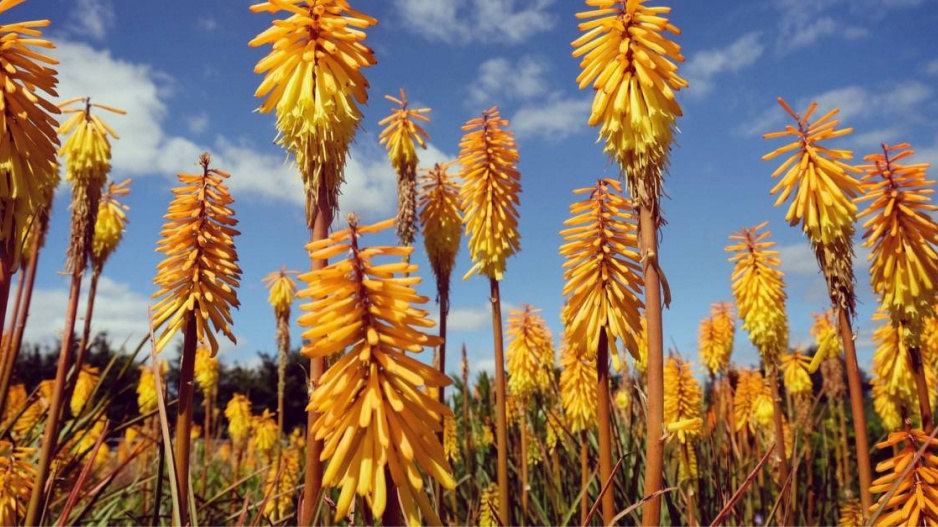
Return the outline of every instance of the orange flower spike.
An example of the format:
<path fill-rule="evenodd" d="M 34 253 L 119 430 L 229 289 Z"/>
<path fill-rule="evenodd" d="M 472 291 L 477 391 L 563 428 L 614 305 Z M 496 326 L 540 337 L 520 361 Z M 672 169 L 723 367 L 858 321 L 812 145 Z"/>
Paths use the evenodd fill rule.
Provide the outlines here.
<path fill-rule="evenodd" d="M 915 154 L 909 145 L 904 143 L 892 146 L 882 145 L 882 153 L 868 155 L 863 159 L 871 164 L 860 167 L 867 173 L 862 179 L 864 194 L 856 203 L 868 202 L 867 208 L 858 216 L 864 221 L 864 246 L 870 248 L 870 271 L 872 290 L 880 295 L 882 306 L 889 311 L 894 321 L 906 327 L 907 346 L 919 347 L 924 321 L 935 314 L 935 299 L 938 292 L 938 224 L 932 215 L 938 210 L 938 206 L 931 203 L 935 182 L 926 177 L 927 163 L 909 164 L 899 163 Z"/>
<path fill-rule="evenodd" d="M 230 175 L 218 169 L 210 168 L 210 156 L 205 152 L 200 158 L 203 174 L 178 174 L 182 187 L 173 189 L 174 198 L 169 207 L 161 239 L 157 244 L 157 251 L 163 253 L 165 258 L 158 266 L 154 283 L 161 288 L 153 297 L 161 299 L 153 306 L 153 325 L 159 333 L 156 344 L 157 352 L 161 351 L 186 324 L 187 314 L 191 312 L 195 315 L 198 342 L 208 342 L 213 355 L 218 352 L 218 342 L 209 324 L 235 342 L 235 337 L 231 329 L 232 319 L 230 311 L 240 305 L 236 292 L 241 276 L 234 239 L 240 233 L 233 228 L 237 223 L 230 205 L 234 202 L 224 182 Z"/>
<path fill-rule="evenodd" d="M 671 12 L 671 7 L 651 7 L 646 0 L 587 0 L 586 4 L 594 10 L 577 13 L 577 18 L 583 20 L 578 27 L 583 34 L 571 44 L 574 48 L 573 58 L 581 58 L 581 72 L 577 79 L 580 89 L 591 86 L 595 93 L 588 123 L 592 126 L 600 126 L 600 136 L 605 142 L 605 152 L 617 161 L 626 180 L 631 195 L 640 202 L 657 201 L 661 194 L 662 175 L 672 143 L 676 120 L 683 113 L 675 98 L 675 92 L 689 85 L 677 73 L 677 63 L 684 60 L 679 46 L 667 37 L 667 33 L 677 35 L 681 32 L 663 16 Z"/>
<path fill-rule="evenodd" d="M 640 255 L 638 249 L 636 222 L 631 201 L 621 195 L 621 184 L 616 180 L 604 179 L 597 181 L 594 187 L 579 189 L 574 194 L 589 194 L 585 199 L 570 206 L 572 218 L 565 221 L 566 229 L 559 233 L 566 240 L 559 253 L 566 258 L 564 277 L 566 281 L 563 293 L 568 300 L 563 315 L 567 336 L 576 346 L 583 347 L 592 357 L 596 352 L 601 328 L 606 328 L 611 346 L 615 339 L 620 339 L 635 359 L 640 359 L 639 344 L 635 336 L 642 328 L 641 310 L 644 306 L 640 298 L 642 290 Z M 614 366 L 619 369 L 618 353 L 611 351 Z"/>
<path fill-rule="evenodd" d="M 852 233 L 852 225 L 856 218 L 857 208 L 852 200 L 860 194 L 860 182 L 850 174 L 860 173 L 858 169 L 843 162 L 853 158 L 853 151 L 830 149 L 820 144 L 852 133 L 852 128 L 837 129 L 838 121 L 833 119 L 840 110 L 834 109 L 811 123 L 810 118 L 817 108 L 817 103 L 812 103 L 803 116 L 798 116 L 782 98 L 778 98 L 778 102 L 795 121 L 797 126 L 787 125 L 784 131 L 763 134 L 764 140 L 792 136 L 792 142 L 763 156 L 762 160 L 770 160 L 790 152 L 790 156 L 771 174 L 773 178 L 782 177 L 771 191 L 772 195 L 779 194 L 774 206 L 779 206 L 794 195 L 785 217 L 792 226 L 801 223 L 805 233 L 814 244 L 830 244 L 840 237 Z"/>
<path fill-rule="evenodd" d="M 519 157 L 513 133 L 507 129 L 509 122 L 501 117 L 497 106 L 484 111 L 481 117 L 469 120 L 462 128 L 466 132 L 461 141 L 458 162 L 462 167 L 460 174 L 463 183 L 460 191 L 463 213 L 463 222 L 467 233 L 470 256 L 475 265 L 465 274 L 464 280 L 477 273 L 500 281 L 505 271 L 507 258 L 520 251 L 520 234 L 518 230 L 518 215 L 519 195 L 521 191 L 520 174 L 517 168 Z"/>

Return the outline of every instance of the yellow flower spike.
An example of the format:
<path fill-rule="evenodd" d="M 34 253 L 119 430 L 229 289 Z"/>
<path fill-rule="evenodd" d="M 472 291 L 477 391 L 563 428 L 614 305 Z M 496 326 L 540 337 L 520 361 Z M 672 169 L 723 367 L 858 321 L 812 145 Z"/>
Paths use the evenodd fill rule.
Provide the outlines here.
<path fill-rule="evenodd" d="M 36 449 L 19 447 L 3 439 L 0 443 L 0 525 L 20 525 L 25 515 L 35 477 L 35 469 L 29 460 L 35 453 Z"/>
<path fill-rule="evenodd" d="M 268 301 L 278 318 L 285 314 L 289 316 L 290 309 L 296 294 L 296 284 L 292 276 L 300 274 L 298 271 L 288 271 L 285 267 L 278 271 L 272 272 L 266 275 L 263 281 L 269 292 Z"/>
<path fill-rule="evenodd" d="M 426 251 L 431 268 L 437 280 L 439 298 L 448 297 L 451 274 L 459 248 L 462 234 L 462 205 L 460 201 L 460 185 L 447 173 L 450 163 L 438 164 L 419 177 L 420 188 L 418 203 L 420 210 L 420 220 Z"/>
<path fill-rule="evenodd" d="M 117 134 L 101 119 L 92 113 L 92 107 L 123 115 L 125 111 L 98 104 L 92 104 L 90 98 L 77 98 L 58 103 L 64 114 L 72 114 L 59 126 L 57 133 L 67 137 L 57 154 L 64 158 L 66 168 L 65 179 L 72 183 L 72 228 L 68 254 L 68 268 L 84 268 L 86 257 L 93 247 L 93 236 L 102 190 L 111 167 L 111 147 L 109 136 L 117 140 Z M 82 106 L 73 109 L 76 102 Z"/>
<path fill-rule="evenodd" d="M 3 409 L 2 418 L 0 421 L 0 427 L 5 428 L 10 425 L 12 420 L 18 417 L 23 410 L 27 406 L 28 400 L 28 394 L 24 384 L 20 383 L 10 387 L 6 405 Z"/>
<path fill-rule="evenodd" d="M 445 416 L 443 424 L 444 428 L 443 439 L 444 452 L 448 461 L 453 462 L 457 461 L 460 455 L 459 450 L 459 440 L 455 418 L 452 416 Z"/>
<path fill-rule="evenodd" d="M 788 349 L 788 327 L 785 303 L 787 297 L 780 267 L 779 251 L 772 249 L 776 243 L 769 240 L 771 231 L 761 231 L 768 224 L 765 222 L 754 227 L 742 230 L 730 236 L 732 242 L 725 251 L 735 253 L 728 259 L 735 264 L 732 276 L 732 288 L 744 329 L 748 331 L 751 340 L 767 363 L 774 363 L 779 354 Z"/>
<path fill-rule="evenodd" d="M 219 375 L 219 365 L 217 357 L 214 357 L 210 350 L 203 346 L 197 347 L 195 364 L 194 369 L 194 377 L 200 388 L 206 394 L 214 391 L 218 381 Z"/>
<path fill-rule="evenodd" d="M 669 430 L 675 433 L 679 442 L 684 443 L 689 439 L 700 435 L 702 426 L 701 407 L 701 388 L 691 369 L 691 365 L 672 355 L 668 357 L 664 370 L 664 421 Z"/>
<path fill-rule="evenodd" d="M 224 413 L 225 416 L 228 421 L 228 430 L 229 436 L 238 449 L 244 446 L 250 433 L 253 420 L 250 400 L 242 394 L 235 393 L 227 404 Z"/>
<path fill-rule="evenodd" d="M 576 433 L 593 428 L 596 420 L 597 381 L 597 375 L 595 359 L 591 360 L 583 348 L 572 343 L 569 339 L 565 337 L 561 357 L 560 390 L 561 400 L 571 433 Z"/>
<path fill-rule="evenodd" d="M 578 346 L 583 347 L 590 357 L 595 357 L 601 330 L 605 329 L 611 348 L 617 338 L 634 357 L 639 358 L 638 344 L 634 333 L 642 327 L 641 310 L 644 306 L 639 297 L 642 291 L 641 258 L 638 248 L 636 220 L 631 201 L 621 195 L 621 184 L 617 181 L 601 178 L 593 187 L 576 190 L 574 194 L 588 194 L 587 198 L 569 207 L 572 217 L 563 223 L 567 228 L 560 232 L 565 242 L 560 249 L 560 254 L 565 257 L 564 268 L 565 287 L 562 294 L 568 299 L 563 314 L 567 337 Z M 612 350 L 611 355 L 618 370 L 618 354 Z"/>
<path fill-rule="evenodd" d="M 874 406 L 884 422 L 890 430 L 897 430 L 903 425 L 901 417 L 897 419 L 898 415 L 910 415 L 919 416 L 919 408 L 915 380 L 910 366 L 906 341 L 902 336 L 908 333 L 902 325 L 896 325 L 881 308 L 873 317 L 874 321 L 881 321 L 881 325 L 874 330 L 873 340 L 876 345 L 873 357 L 873 376 Z M 926 361 L 922 364 L 928 386 L 938 386 L 938 376 L 931 361 Z M 929 389 L 929 399 L 932 406 L 938 403 L 938 391 Z"/>
<path fill-rule="evenodd" d="M 809 366 L 809 372 L 814 373 L 820 366 L 825 361 L 829 359 L 839 359 L 842 353 L 842 343 L 837 326 L 834 323 L 834 313 L 831 309 L 821 314 L 813 313 L 814 322 L 810 331 L 812 336 L 814 336 L 817 349 L 814 357 Z"/>
<path fill-rule="evenodd" d="M 882 494 L 878 502 L 869 512 L 874 512 L 883 506 L 883 512 L 875 521 L 875 526 L 908 525 L 938 525 L 938 458 L 935 454 L 938 449 L 938 440 L 919 430 L 914 429 L 890 433 L 886 441 L 875 445 L 880 449 L 887 449 L 895 455 L 876 466 L 876 472 L 884 474 L 872 482 L 871 493 Z M 923 448 L 926 453 L 917 459 L 916 453 Z"/>
<path fill-rule="evenodd" d="M 772 408 L 769 389 L 761 373 L 753 370 L 740 370 L 736 388 L 733 397 L 733 408 L 734 430 L 748 434 L 753 434 L 757 432 L 760 419 L 757 413 L 764 402 L 768 399 L 768 413 L 771 420 Z"/>
<path fill-rule="evenodd" d="M 480 502 L 479 519 L 478 521 L 479 527 L 498 527 L 502 523 L 498 521 L 499 499 L 499 494 L 497 485 L 492 483 L 482 491 Z"/>
<path fill-rule="evenodd" d="M 417 230 L 416 221 L 416 181 L 418 160 L 416 146 L 426 149 L 426 142 L 430 135 L 422 128 L 419 122 L 429 123 L 430 119 L 427 115 L 431 110 L 427 108 L 409 108 L 405 92 L 402 87 L 399 99 L 386 94 L 385 99 L 399 106 L 392 109 L 391 115 L 381 120 L 378 124 L 385 127 L 379 135 L 379 142 L 387 148 L 390 161 L 398 176 L 397 232 L 399 244 L 403 246 L 411 246 Z"/>
<path fill-rule="evenodd" d="M 252 435 L 255 441 L 256 450 L 262 457 L 269 458 L 272 454 L 279 441 L 279 431 L 275 415 L 266 408 L 261 415 L 254 416 L 251 423 Z"/>
<path fill-rule="evenodd" d="M 546 393 L 551 384 L 553 372 L 554 358 L 553 340 L 546 322 L 531 305 L 522 304 L 522 310 L 509 310 L 507 334 L 511 340 L 507 349 L 507 371 L 509 375 L 508 388 L 512 395 L 520 400 L 525 400 L 537 392 Z"/>
<path fill-rule="evenodd" d="M 513 133 L 507 129 L 509 122 L 501 117 L 497 106 L 482 112 L 482 117 L 469 120 L 462 128 L 465 133 L 461 141 L 458 162 L 462 168 L 459 176 L 462 181 L 460 196 L 471 259 L 474 265 L 465 275 L 464 280 L 477 273 L 500 281 L 506 269 L 506 259 L 520 251 L 520 234 L 518 230 L 518 217 L 519 195 L 521 191 L 520 176 L 517 166 L 519 156 Z"/>
<path fill-rule="evenodd" d="M 443 373 L 408 355 L 438 344 L 440 339 L 422 332 L 433 325 L 425 311 L 414 307 L 430 301 L 412 289 L 418 282 L 417 267 L 400 261 L 414 249 L 390 247 L 362 247 L 361 236 L 387 229 L 395 223 L 390 220 L 362 227 L 354 215 L 348 216 L 349 228 L 333 233 L 328 239 L 306 245 L 311 254 L 340 248 L 347 257 L 299 277 L 307 285 L 298 295 L 305 301 L 299 321 L 306 343 L 301 352 L 308 357 L 338 356 L 310 396 L 309 408 L 321 415 L 312 425 L 311 433 L 325 441 L 321 459 L 328 462 L 323 478 L 323 486 L 342 489 L 335 513 L 337 520 L 346 516 L 353 492 L 365 497 L 375 516 L 382 516 L 386 502 L 383 483 L 377 481 L 388 467 L 409 523 L 419 508 L 427 524 L 440 523 L 427 503 L 421 473 L 437 480 L 444 488 L 452 489 L 456 484 L 437 433 L 442 431 L 441 421 L 452 413 L 450 408 L 425 394 L 421 387 L 440 388 L 452 382 Z"/>
<path fill-rule="evenodd" d="M 83 366 L 77 377 L 71 398 L 69 403 L 71 412 L 73 416 L 78 416 L 82 409 L 88 401 L 88 397 L 100 381 L 100 372 L 99 368 L 87 366 Z"/>
<path fill-rule="evenodd" d="M 933 218 L 938 206 L 931 203 L 935 182 L 926 177 L 927 163 L 900 164 L 915 153 L 907 143 L 890 146 L 882 145 L 882 153 L 867 155 L 863 160 L 872 164 L 861 167 L 865 172 L 862 182 L 864 194 L 856 202 L 869 202 L 866 209 L 858 216 L 863 222 L 865 246 L 871 249 L 870 260 L 871 285 L 894 320 L 906 328 L 907 345 L 918 348 L 925 320 L 934 315 L 938 276 L 938 222 Z"/>
<path fill-rule="evenodd" d="M 720 371 L 723 366 L 723 350 L 719 341 L 719 336 L 714 324 L 713 317 L 708 317 L 701 320 L 698 331 L 698 348 L 700 360 L 706 368 L 711 376 L 715 375 Z"/>
<path fill-rule="evenodd" d="M 22 246 L 34 214 L 49 204 L 44 187 L 54 186 L 56 153 L 59 142 L 56 131 L 58 125 L 54 116 L 60 113 L 60 109 L 47 100 L 46 96 L 56 97 L 57 72 L 49 67 L 58 64 L 57 60 L 44 54 L 43 50 L 51 50 L 55 45 L 43 39 L 41 29 L 50 25 L 48 20 L 17 22 L 5 21 L 7 11 L 20 4 L 24 0 L 7 0 L 0 3 L 0 85 L 4 88 L 0 93 L 0 225 L 0 244 L 5 258 L 9 256 L 11 265 L 18 265 Z"/>
<path fill-rule="evenodd" d="M 662 191 L 662 174 L 666 167 L 674 133 L 676 120 L 683 112 L 675 99 L 675 92 L 689 85 L 677 73 L 677 63 L 684 60 L 679 47 L 666 34 L 678 35 L 679 31 L 664 15 L 670 13 L 671 7 L 651 7 L 646 0 L 588 0 L 585 4 L 596 9 L 576 14 L 582 21 L 578 28 L 584 34 L 572 43 L 574 58 L 580 58 L 581 72 L 577 79 L 581 89 L 591 86 L 595 93 L 589 120 L 590 126 L 600 126 L 600 138 L 605 141 L 605 152 L 617 161 L 626 180 L 630 194 L 640 203 L 657 205 Z"/>
<path fill-rule="evenodd" d="M 801 353 L 801 349 L 794 352 L 782 354 L 780 358 L 780 364 L 783 375 L 783 381 L 786 391 L 791 394 L 810 393 L 813 387 L 809 371 L 809 366 L 811 359 L 807 356 Z"/>
<path fill-rule="evenodd" d="M 206 342 L 213 355 L 218 352 L 218 341 L 208 325 L 221 332 L 232 342 L 237 342 L 230 326 L 232 322 L 231 307 L 239 307 L 236 290 L 239 285 L 241 270 L 237 265 L 238 259 L 233 238 L 240 233 L 233 228 L 237 223 L 231 205 L 233 201 L 224 182 L 231 175 L 210 167 L 211 158 L 206 152 L 200 156 L 201 174 L 178 174 L 182 186 L 173 190 L 174 198 L 169 207 L 161 238 L 157 244 L 157 251 L 164 254 L 164 259 L 158 266 L 154 283 L 161 288 L 152 298 L 160 298 L 153 307 L 154 330 L 159 331 L 155 348 L 159 353 L 187 323 L 188 315 L 194 315 L 198 342 Z"/>
<path fill-rule="evenodd" d="M 136 388 L 138 409 L 140 414 L 144 415 L 156 410 L 158 401 L 156 385 L 152 366 L 146 365 L 142 365 L 140 368 L 140 377 Z M 159 365 L 161 376 L 164 376 L 168 370 L 168 365 L 166 361 L 161 360 Z"/>
<path fill-rule="evenodd" d="M 724 371 L 728 367 L 734 346 L 736 323 L 736 313 L 732 302 L 718 302 L 711 305 L 711 317 L 714 330 L 714 337 L 721 350 L 720 357 L 720 366 L 719 371 Z"/>
<path fill-rule="evenodd" d="M 275 112 L 277 120 L 278 142 L 292 154 L 301 172 L 306 190 L 308 226 L 312 227 L 319 199 L 325 200 L 325 205 L 334 215 L 338 206 L 339 189 L 344 179 L 347 152 L 362 119 L 359 105 L 367 103 L 369 85 L 361 69 L 377 63 L 371 49 L 363 43 L 367 36 L 364 30 L 376 24 L 376 20 L 353 9 L 347 0 L 271 0 L 250 6 L 252 12 L 282 13 L 285 17 L 274 21 L 271 26 L 248 43 L 252 47 L 271 45 L 271 52 L 256 64 L 255 73 L 266 75 L 254 95 L 265 99 L 259 108 L 260 113 Z"/>
<path fill-rule="evenodd" d="M 620 389 L 615 392 L 614 401 L 617 408 L 624 411 L 629 408 L 630 400 L 630 396 L 628 391 L 624 389 Z"/>
<path fill-rule="evenodd" d="M 90 258 L 93 270 L 100 272 L 109 257 L 117 247 L 122 239 L 127 222 L 126 212 L 130 208 L 118 199 L 129 196 L 131 179 L 127 179 L 120 183 L 109 183 L 107 191 L 103 194 L 99 203 Z"/>
<path fill-rule="evenodd" d="M 791 154 L 774 173 L 773 177 L 783 176 L 771 191 L 772 195 L 779 195 L 774 206 L 779 206 L 791 197 L 792 201 L 785 218 L 793 226 L 800 223 L 805 233 L 815 245 L 830 243 L 852 231 L 857 209 L 852 200 L 860 194 L 860 182 L 850 174 L 860 173 L 858 169 L 843 162 L 853 158 L 853 153 L 847 150 L 830 149 L 820 144 L 825 141 L 836 139 L 852 133 L 852 128 L 836 129 L 839 121 L 834 119 L 840 110 L 834 109 L 812 122 L 810 120 L 818 105 L 813 102 L 803 116 L 796 114 L 782 98 L 778 98 L 779 105 L 794 119 L 796 126 L 788 125 L 784 131 L 764 134 L 765 140 L 791 136 L 792 142 L 762 157 L 763 160 L 770 160 L 787 153 Z"/>
<path fill-rule="evenodd" d="M 847 499 L 840 505 L 838 513 L 838 523 L 839 527 L 862 527 L 866 525 L 861 503 L 858 499 Z"/>

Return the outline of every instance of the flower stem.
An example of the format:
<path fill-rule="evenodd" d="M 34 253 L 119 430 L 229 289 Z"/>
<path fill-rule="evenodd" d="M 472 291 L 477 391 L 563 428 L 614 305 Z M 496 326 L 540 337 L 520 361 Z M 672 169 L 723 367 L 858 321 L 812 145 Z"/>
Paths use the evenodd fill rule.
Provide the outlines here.
<path fill-rule="evenodd" d="M 48 410 L 37 469 L 25 523 L 27 525 L 37 525 L 41 524 L 46 501 L 46 481 L 57 446 L 59 431 L 59 422 L 64 401 L 66 376 L 69 370 L 71 350 L 74 344 L 74 326 L 77 315 L 84 265 L 79 263 L 73 266 L 69 298 L 67 306 L 65 325 L 62 335 L 62 341 L 50 405 Z"/>
<path fill-rule="evenodd" d="M 661 490 L 663 481 L 663 340 L 661 282 L 657 265 L 650 263 L 646 258 L 657 257 L 657 230 L 658 222 L 651 203 L 642 203 L 639 208 L 639 224 L 641 248 L 644 258 L 645 314 L 647 326 L 647 347 L 646 388 L 647 402 L 646 425 L 646 458 L 644 496 L 647 497 Z M 643 507 L 642 525 L 646 527 L 657 526 L 661 521 L 661 496 L 657 495 L 647 501 Z"/>
<path fill-rule="evenodd" d="M 42 245 L 41 241 L 48 227 L 49 214 L 42 214 L 39 218 L 39 230 L 33 234 L 36 238 L 32 241 L 29 262 L 26 274 L 26 285 L 23 297 L 15 327 L 0 366 L 0 413 L 4 409 L 16 362 L 21 346 L 30 308 L 38 264 L 39 251 Z"/>
<path fill-rule="evenodd" d="M 861 381 L 851 323 L 845 310 L 838 309 L 839 324 L 845 356 L 846 370 L 854 428 L 861 501 L 864 510 L 868 511 L 873 504 L 870 488 L 872 483 L 871 464 Z"/>
<path fill-rule="evenodd" d="M 446 352 L 447 322 L 449 302 L 448 293 L 448 286 L 445 290 L 439 286 L 437 291 L 440 291 L 439 302 L 439 334 L 441 342 L 437 349 L 437 353 L 436 360 L 439 371 L 444 375 L 446 374 Z M 446 525 L 446 508 L 444 500 L 444 493 L 442 485 L 437 481 L 435 484 L 435 491 L 437 506 L 437 514 L 442 523 Z M 445 417 L 441 415 L 441 431 L 438 435 L 439 439 L 441 445 L 445 445 Z M 445 405 L 445 399 L 444 386 L 438 387 L 438 401 Z"/>
<path fill-rule="evenodd" d="M 506 413 L 506 388 L 502 323 L 500 294 L 498 281 L 494 278 L 490 278 L 490 299 L 492 306 L 492 317 L 494 340 L 496 399 L 496 430 L 497 452 L 497 466 L 499 501 L 499 517 L 503 525 L 512 525 L 510 513 L 508 486 L 508 445 Z"/>
<path fill-rule="evenodd" d="M 93 269 L 90 281 L 84 318 L 82 336 L 79 343 L 74 363 L 71 369 L 71 376 L 66 379 L 66 390 L 64 400 L 70 401 L 79 375 L 81 371 L 88 346 L 95 299 L 100 271 Z"/>
<path fill-rule="evenodd" d="M 601 485 L 605 485 L 611 477 L 613 468 L 609 387 L 609 351 L 608 338 L 605 327 L 601 327 L 600 332 L 597 353 L 597 390 L 598 400 L 597 405 L 600 469 L 600 477 Z M 602 497 L 602 503 L 603 525 L 611 525 L 616 514 L 614 492 L 616 485 L 612 484 Z"/>
<path fill-rule="evenodd" d="M 320 524 L 313 517 L 321 491 L 323 469 L 320 457 L 323 446 L 323 441 L 314 439 L 313 426 L 319 416 L 317 412 L 310 410 L 307 417 L 306 468 L 304 482 L 303 506 L 299 518 L 299 525 L 306 527 Z M 330 208 L 325 197 L 325 188 L 321 188 L 316 206 L 317 210 L 311 231 L 311 241 L 318 241 L 327 238 L 329 227 L 332 221 Z M 310 360 L 309 385 L 310 394 L 316 386 L 325 369 L 325 364 L 323 358 L 314 358 Z M 319 270 L 325 268 L 328 262 L 324 260 L 313 260 L 310 267 L 314 270 Z M 389 503 L 393 498 L 389 496 Z"/>
<path fill-rule="evenodd" d="M 190 312 L 185 330 L 181 361 L 178 394 L 178 408 L 176 424 L 175 447 L 175 468 L 179 489 L 180 511 L 180 519 L 183 526 L 189 524 L 189 508 L 188 504 L 189 490 L 189 478 L 191 431 L 193 411 L 194 372 L 197 338 L 196 317 Z"/>
<path fill-rule="evenodd" d="M 773 412 L 776 454 L 779 459 L 779 484 L 783 494 L 780 500 L 780 511 L 781 524 L 785 525 L 789 517 L 790 510 L 788 497 L 790 492 L 787 488 L 797 488 L 794 480 L 791 487 L 786 486 L 789 470 L 786 450 L 783 421 L 783 413 L 779 385 L 778 368 L 774 361 L 766 366 L 773 404 Z"/>

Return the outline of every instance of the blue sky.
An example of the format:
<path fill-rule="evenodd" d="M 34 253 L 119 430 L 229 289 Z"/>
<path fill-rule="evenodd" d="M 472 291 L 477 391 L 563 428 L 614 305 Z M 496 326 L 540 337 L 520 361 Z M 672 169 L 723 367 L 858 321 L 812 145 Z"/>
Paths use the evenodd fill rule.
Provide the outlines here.
<path fill-rule="evenodd" d="M 801 232 L 783 222 L 784 210 L 772 208 L 773 165 L 759 159 L 778 144 L 761 140 L 760 133 L 781 128 L 785 115 L 774 101 L 779 94 L 801 109 L 816 99 L 823 110 L 840 105 L 843 122 L 857 131 L 841 143 L 861 155 L 872 152 L 880 142 L 911 141 L 919 160 L 938 164 L 938 32 L 938 5 L 929 0 L 770 0 L 753 2 L 669 2 L 687 61 L 680 69 L 692 86 L 679 96 L 685 111 L 666 183 L 666 225 L 659 254 L 675 298 L 664 316 L 666 343 L 696 361 L 696 327 L 713 301 L 730 299 L 730 265 L 723 250 L 730 232 L 767 220 L 781 248 L 789 289 L 790 342 L 809 344 L 810 314 L 827 306 L 825 289 Z M 283 265 L 305 269 L 303 198 L 298 178 L 274 143 L 274 117 L 253 112 L 259 103 L 252 95 L 261 78 L 252 69 L 267 50 L 249 48 L 246 43 L 270 23 L 269 15 L 249 13 L 247 1 L 229 0 L 140 2 L 128 0 L 32 0 L 5 14 L 12 20 L 51 18 L 48 35 L 58 44 L 61 97 L 84 96 L 128 110 L 128 116 L 104 116 L 123 137 L 113 145 L 115 179 L 134 177 L 126 239 L 105 269 L 93 328 L 136 340 L 143 335 L 158 255 L 154 250 L 176 172 L 195 170 L 198 152 L 208 149 L 228 172 L 242 235 L 236 240 L 244 273 L 234 328 L 239 344 L 222 346 L 222 360 L 251 363 L 259 350 L 273 350 L 275 324 L 260 278 Z M 584 2 L 571 0 L 353 0 L 354 7 L 380 20 L 367 34 L 379 63 L 365 72 L 372 85 L 362 130 L 352 151 L 341 207 L 374 221 L 394 214 L 396 179 L 377 141 L 378 122 L 390 109 L 383 97 L 405 87 L 412 102 L 432 107 L 431 146 L 421 157 L 427 164 L 456 156 L 462 123 L 495 103 L 517 133 L 520 148 L 522 252 L 510 260 L 501 293 L 508 308 L 528 302 L 539 308 L 559 336 L 562 281 L 559 231 L 573 200 L 572 190 L 615 175 L 586 121 L 591 93 L 576 90 L 578 67 L 568 44 L 578 36 L 574 15 Z M 485 279 L 458 280 L 470 266 L 464 243 L 453 286 L 449 370 L 458 372 L 457 345 L 467 343 L 473 370 L 493 368 Z M 43 254 L 28 339 L 50 339 L 61 330 L 68 285 L 62 271 L 68 227 L 68 192 L 63 188 L 57 197 L 49 243 Z M 856 266 L 861 304 L 858 322 L 861 365 L 867 369 L 872 352 L 870 316 L 874 305 L 862 256 Z M 734 360 L 743 365 L 758 361 L 744 334 L 738 334 Z M 422 291 L 432 297 L 432 276 L 421 254 Z"/>

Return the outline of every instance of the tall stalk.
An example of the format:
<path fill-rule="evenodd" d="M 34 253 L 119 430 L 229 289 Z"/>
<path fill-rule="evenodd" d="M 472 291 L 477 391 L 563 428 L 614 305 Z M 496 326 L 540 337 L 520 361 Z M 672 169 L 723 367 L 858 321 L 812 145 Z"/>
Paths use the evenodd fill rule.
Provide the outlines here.
<path fill-rule="evenodd" d="M 37 270 L 39 253 L 45 239 L 49 223 L 49 213 L 48 209 L 43 209 L 37 218 L 38 228 L 30 246 L 30 257 L 27 267 L 25 288 L 20 308 L 13 332 L 7 346 L 7 352 L 3 354 L 3 359 L 0 363 L 0 413 L 4 409 L 12 380 L 13 373 L 22 343 L 25 329 L 31 306 L 32 294 L 34 289 Z"/>
<path fill-rule="evenodd" d="M 846 371 L 851 409 L 853 417 L 852 421 L 854 430 L 861 501 L 864 509 L 868 511 L 873 504 L 870 488 L 872 484 L 871 460 L 863 397 L 863 392 L 854 339 L 854 335 L 850 320 L 845 309 L 838 309 L 838 320 L 844 351 Z"/>
<path fill-rule="evenodd" d="M 299 523 L 303 526 L 319 525 L 320 521 L 313 518 L 321 492 L 323 468 L 320 458 L 323 446 L 322 440 L 317 440 L 313 432 L 313 426 L 320 414 L 311 409 L 307 413 L 306 469 L 304 477 L 304 487 L 301 513 L 299 517 Z M 323 240 L 328 237 L 329 226 L 332 222 L 332 212 L 322 195 L 325 189 L 320 190 L 320 197 L 317 201 L 317 210 L 311 230 L 310 242 Z M 308 389 L 311 393 L 318 386 L 318 382 L 325 370 L 325 362 L 323 358 L 311 358 L 308 383 Z M 313 271 L 324 269 L 329 263 L 323 259 L 315 259 L 310 262 Z"/>
<path fill-rule="evenodd" d="M 65 327 L 62 336 L 62 343 L 54 381 L 52 398 L 48 410 L 37 469 L 26 517 L 25 525 L 39 525 L 42 521 L 46 496 L 47 479 L 52 460 L 57 450 L 59 429 L 59 421 L 64 400 L 64 392 L 66 377 L 69 369 L 71 350 L 74 344 L 74 326 L 77 315 L 81 283 L 84 266 L 76 266 L 72 274 L 69 298 L 66 310 Z"/>
<path fill-rule="evenodd" d="M 644 495 L 647 498 L 661 489 L 663 482 L 663 400 L 664 394 L 663 371 L 663 340 L 661 284 L 659 270 L 653 260 L 646 260 L 644 267 L 645 313 L 647 324 L 647 342 L 646 393 L 647 400 L 646 423 L 645 480 Z M 659 221 L 650 204 L 644 203 L 639 208 L 639 233 L 642 253 L 647 258 L 657 258 L 657 227 Z M 659 525 L 661 518 L 661 495 L 648 499 L 642 510 L 642 525 L 646 527 Z"/>
<path fill-rule="evenodd" d="M 601 328 L 597 350 L 597 406 L 598 428 L 600 463 L 600 488 L 607 483 L 612 476 L 613 463 L 612 458 L 611 411 L 609 392 L 609 347 L 607 334 L 605 328 Z M 603 525 L 611 525 L 616 514 L 614 492 L 616 485 L 612 484 L 602 498 Z"/>
<path fill-rule="evenodd" d="M 13 308 L 10 314 L 10 323 L 7 329 L 3 331 L 3 338 L 0 342 L 0 357 L 7 352 L 9 339 L 12 335 L 16 320 L 18 319 L 21 302 L 24 292 L 24 288 L 26 268 L 22 266 L 17 273 L 18 277 L 16 290 L 14 294 L 14 299 Z M 0 329 L 5 321 L 3 318 L 0 318 Z"/>
<path fill-rule="evenodd" d="M 178 395 L 177 414 L 174 445 L 174 455 L 176 478 L 179 489 L 179 510 L 181 525 L 185 526 L 190 524 L 189 512 L 190 462 L 191 431 L 192 427 L 195 361 L 197 340 L 196 319 L 194 314 L 190 312 L 184 332 L 184 339 L 181 357 L 180 376 L 178 388 Z"/>
<path fill-rule="evenodd" d="M 499 516 L 504 525 L 511 525 L 508 489 L 508 446 L 506 410 L 506 382 L 502 326 L 501 302 L 498 279 L 490 278 L 490 299 L 492 310 L 492 318 L 494 342 L 495 374 L 496 410 L 497 475 L 499 495 Z"/>
<path fill-rule="evenodd" d="M 773 415 L 775 438 L 775 447 L 779 461 L 779 487 L 782 491 L 779 501 L 780 505 L 780 516 L 783 525 L 789 519 L 790 505 L 788 497 L 792 489 L 797 489 L 796 483 L 794 479 L 789 487 L 785 485 L 789 475 L 789 468 L 786 450 L 784 428 L 783 421 L 784 417 L 779 385 L 778 366 L 774 362 L 766 365 L 767 377 L 770 387 L 773 404 Z"/>
<path fill-rule="evenodd" d="M 87 295 L 82 334 L 80 339 L 78 345 L 73 366 L 71 367 L 72 375 L 67 381 L 65 400 L 70 400 L 83 364 L 90 339 L 91 325 L 100 271 L 96 270 L 92 270 L 92 274 Z"/>

